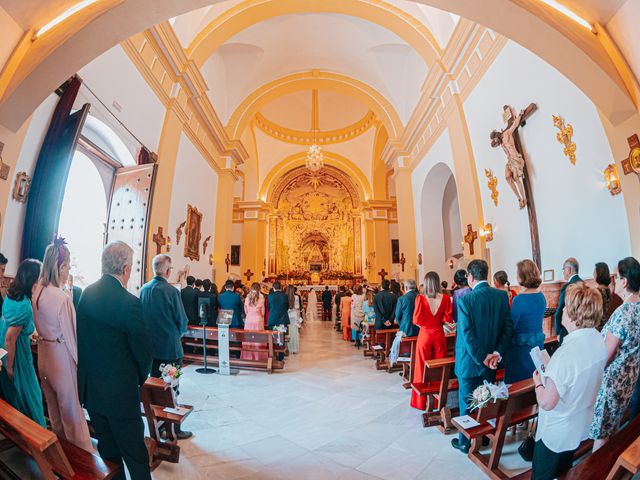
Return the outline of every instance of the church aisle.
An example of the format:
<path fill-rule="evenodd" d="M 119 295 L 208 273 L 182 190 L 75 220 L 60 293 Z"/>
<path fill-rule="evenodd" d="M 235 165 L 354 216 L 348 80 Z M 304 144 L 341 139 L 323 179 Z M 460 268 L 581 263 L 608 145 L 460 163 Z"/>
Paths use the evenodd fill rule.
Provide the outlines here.
<path fill-rule="evenodd" d="M 181 386 L 181 401 L 194 405 L 195 409 L 184 428 L 194 432 L 194 437 L 182 443 L 180 464 L 163 463 L 153 474 L 154 479 L 197 478 L 220 479 L 428 479 L 469 480 L 486 478 L 466 457 L 451 448 L 450 441 L 453 436 L 444 436 L 435 429 L 422 429 L 420 413 L 409 408 L 409 391 L 402 389 L 399 375 L 376 371 L 372 361 L 363 357 L 362 352 L 343 342 L 330 323 L 317 321 L 306 325 L 302 336 L 301 353 L 288 358 L 284 372 L 270 374 L 243 371 L 236 377 L 203 376 L 195 373 L 195 366 L 186 367 Z"/>

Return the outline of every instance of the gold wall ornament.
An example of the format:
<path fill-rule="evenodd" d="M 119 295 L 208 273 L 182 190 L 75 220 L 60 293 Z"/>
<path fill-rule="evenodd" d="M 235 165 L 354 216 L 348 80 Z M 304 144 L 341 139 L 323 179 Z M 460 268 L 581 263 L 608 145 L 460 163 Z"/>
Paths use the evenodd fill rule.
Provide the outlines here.
<path fill-rule="evenodd" d="M 491 197 L 495 206 L 498 207 L 498 201 L 499 193 L 497 189 L 498 180 L 491 169 L 485 169 L 485 175 L 488 180 L 487 186 L 491 192 Z"/>
<path fill-rule="evenodd" d="M 576 144 L 572 142 L 573 128 L 571 124 L 566 124 L 563 118 L 558 116 L 552 115 L 554 126 L 560 129 L 556 136 L 558 142 L 564 146 L 564 153 L 569 159 L 574 166 L 576 163 Z"/>
<path fill-rule="evenodd" d="M 187 222 L 185 221 L 181 223 L 176 230 L 176 244 L 179 245 L 183 232 L 183 230 Z"/>
<path fill-rule="evenodd" d="M 206 237 L 203 242 L 203 255 L 206 254 L 206 251 L 208 247 L 208 244 L 212 236 L 210 235 Z"/>

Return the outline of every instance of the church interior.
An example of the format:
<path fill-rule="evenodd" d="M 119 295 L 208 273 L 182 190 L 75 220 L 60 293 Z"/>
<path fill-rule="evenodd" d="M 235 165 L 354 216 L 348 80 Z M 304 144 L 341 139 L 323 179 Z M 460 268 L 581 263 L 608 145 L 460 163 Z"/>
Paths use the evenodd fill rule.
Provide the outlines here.
<path fill-rule="evenodd" d="M 152 478 L 301 479 L 531 479 L 531 464 L 517 452 L 529 434 L 521 425 L 535 423 L 535 381 L 512 398 L 527 398 L 525 408 L 512 404 L 494 413 L 494 426 L 473 441 L 467 456 L 450 447 L 457 426 L 445 412 L 458 406 L 458 382 L 450 365 L 424 369 L 427 414 L 410 407 L 416 344 L 406 340 L 405 364 L 388 361 L 394 336 L 381 330 L 357 346 L 341 335 L 340 318 L 323 321 L 321 293 L 380 286 L 385 281 L 425 283 L 429 271 L 453 288 L 455 272 L 483 259 L 492 274 L 504 270 L 518 292 L 519 261 L 530 258 L 538 268 L 547 305 L 555 310 L 565 279 L 566 258 L 576 258 L 586 284 L 595 284 L 592 266 L 604 261 L 614 273 L 620 259 L 640 256 L 640 32 L 634 25 L 640 10 L 639 0 L 0 0 L 0 251 L 7 261 L 0 285 L 4 297 L 24 258 L 42 259 L 53 236 L 65 237 L 74 284 L 85 289 L 102 277 L 101 252 L 108 243 L 122 240 L 133 250 L 128 292 L 139 298 L 143 285 L 154 278 L 154 257 L 166 253 L 171 259 L 170 284 L 183 290 L 189 277 L 208 279 L 221 290 L 229 279 L 240 289 L 258 281 L 265 291 L 277 284 L 297 286 L 307 318 L 299 327 L 300 351 L 295 354 L 266 328 L 251 341 L 269 344 L 268 367 L 245 366 L 243 333 L 232 333 L 230 366 L 241 370 L 233 376 L 197 374 L 202 360 L 204 327 L 192 327 L 183 338 L 185 361 L 179 400 L 193 409 L 183 423 L 194 435 L 182 441 L 163 440 L 156 427 L 161 417 L 140 390 Z M 15 427 L 6 411 L 0 417 L 0 478 L 73 478 L 74 461 L 64 444 L 53 453 L 37 442 L 26 421 Z M 579 457 L 564 478 L 631 478 L 640 468 L 640 426 L 630 425 L 597 451 Z M 126 478 L 103 463 L 82 478 Z M 542 320 L 546 339 L 556 336 L 551 313 Z M 309 295 L 317 296 L 317 312 L 308 313 Z M 214 324 L 208 342 L 223 342 Z M 91 461 L 103 462 L 96 448 Z"/>

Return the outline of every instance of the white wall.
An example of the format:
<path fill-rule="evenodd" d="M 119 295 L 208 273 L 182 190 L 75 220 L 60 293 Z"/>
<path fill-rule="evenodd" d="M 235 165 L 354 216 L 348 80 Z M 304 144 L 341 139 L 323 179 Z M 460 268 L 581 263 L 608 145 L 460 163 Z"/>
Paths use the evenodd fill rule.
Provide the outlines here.
<path fill-rule="evenodd" d="M 171 238 L 173 246 L 171 252 L 175 274 L 178 270 L 182 270 L 186 264 L 190 264 L 190 274 L 198 278 L 211 278 L 211 269 L 208 259 L 213 250 L 215 240 L 213 236 L 209 242 L 206 254 L 202 255 L 202 243 L 205 238 L 214 233 L 216 206 L 217 174 L 187 137 L 182 132 L 179 146 L 172 189 L 171 208 L 169 218 L 168 234 Z M 201 227 L 202 238 L 200 244 L 200 261 L 192 261 L 184 256 L 185 235 L 184 231 L 180 243 L 176 245 L 176 230 L 179 224 L 187 220 L 187 203 L 197 208 L 203 215 Z M 155 192 L 157 196 L 163 192 Z"/>
<path fill-rule="evenodd" d="M 611 20 L 607 23 L 606 28 L 609 33 L 626 59 L 636 76 L 636 78 L 640 78 L 640 29 L 638 29 L 637 21 L 640 16 L 640 3 L 636 0 L 627 0 L 618 11 Z"/>
<path fill-rule="evenodd" d="M 493 270 L 504 269 L 514 279 L 516 262 L 524 258 L 531 258 L 529 226 L 526 210 L 519 210 L 515 197 L 504 179 L 505 154 L 500 150 L 491 148 L 488 136 L 491 131 L 502 126 L 502 105 L 509 104 L 520 110 L 535 101 L 539 108 L 522 130 L 521 137 L 527 155 L 538 218 L 543 270 L 554 269 L 556 279 L 560 278 L 562 262 L 567 256 L 575 256 L 583 266 L 582 273 L 591 276 L 593 264 L 603 260 L 612 266 L 621 258 L 630 254 L 629 230 L 622 195 L 612 197 L 606 188 L 602 171 L 613 160 L 607 138 L 595 107 L 587 97 L 555 69 L 519 45 L 509 42 L 464 104 L 465 112 L 477 167 L 485 219 L 494 225 L 494 241 L 489 244 Z M 560 115 L 575 128 L 573 140 L 577 146 L 577 162 L 574 167 L 563 154 L 563 147 L 556 139 L 557 130 L 553 125 L 552 114 Z M 484 174 L 484 168 L 491 168 L 498 178 L 499 206 L 493 204 Z"/>

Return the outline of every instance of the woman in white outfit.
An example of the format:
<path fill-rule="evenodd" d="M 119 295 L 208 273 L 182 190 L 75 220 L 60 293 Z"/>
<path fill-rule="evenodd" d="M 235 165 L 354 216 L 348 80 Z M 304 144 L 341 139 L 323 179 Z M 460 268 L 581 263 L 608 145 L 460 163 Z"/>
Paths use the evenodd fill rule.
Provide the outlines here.
<path fill-rule="evenodd" d="M 317 294 L 314 289 L 310 289 L 308 296 L 306 316 L 307 321 L 313 321 L 317 320 L 317 308 L 318 304 L 317 299 Z"/>
<path fill-rule="evenodd" d="M 288 345 L 289 353 L 292 354 L 299 352 L 299 328 L 301 321 L 301 301 L 299 296 L 295 294 L 296 290 L 296 286 L 290 285 L 287 288 L 287 295 L 289 302 L 288 314 L 290 323 L 289 328 L 289 336 Z"/>

